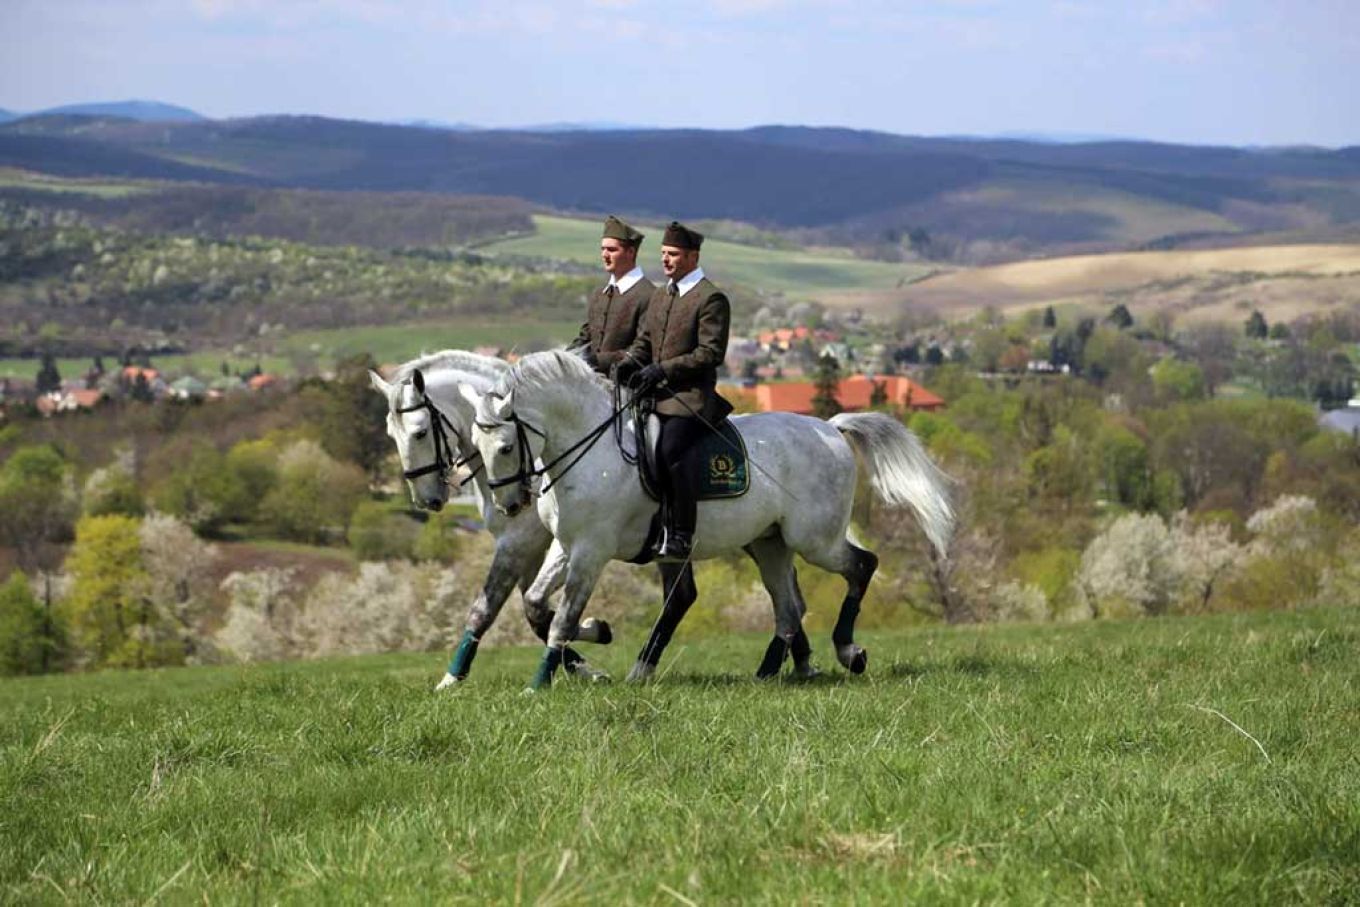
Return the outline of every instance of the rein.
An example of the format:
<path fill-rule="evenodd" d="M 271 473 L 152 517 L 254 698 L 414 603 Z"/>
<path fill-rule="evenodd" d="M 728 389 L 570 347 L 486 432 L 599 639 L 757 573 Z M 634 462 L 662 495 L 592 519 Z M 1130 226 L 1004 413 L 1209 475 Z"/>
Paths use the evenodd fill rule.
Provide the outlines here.
<path fill-rule="evenodd" d="M 516 442 L 519 453 L 519 467 L 516 473 L 506 478 L 496 479 L 487 471 L 488 486 L 494 489 L 518 483 L 528 488 L 533 479 L 550 474 L 550 470 L 574 453 L 577 454 L 556 478 L 549 476 L 549 482 L 538 490 L 540 495 L 548 491 L 570 471 L 619 420 L 620 414 L 626 410 L 632 401 L 628 401 L 614 408 L 607 418 L 572 445 L 541 467 L 532 467 L 528 435 L 529 431 L 546 440 L 545 433 L 521 419 L 513 411 L 506 420 L 516 425 Z M 493 431 L 497 426 L 478 422 L 476 426 L 485 431 Z"/>

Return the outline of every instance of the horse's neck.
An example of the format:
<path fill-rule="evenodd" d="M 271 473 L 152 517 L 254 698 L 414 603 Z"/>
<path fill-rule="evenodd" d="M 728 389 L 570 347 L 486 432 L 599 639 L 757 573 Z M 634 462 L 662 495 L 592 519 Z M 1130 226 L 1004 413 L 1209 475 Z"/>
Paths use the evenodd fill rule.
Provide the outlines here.
<path fill-rule="evenodd" d="M 531 400 L 516 399 L 516 409 L 520 418 L 545 435 L 544 457 L 550 457 L 570 447 L 608 418 L 612 409 L 609 399 L 594 387 L 575 386 L 569 383 L 540 389 Z"/>

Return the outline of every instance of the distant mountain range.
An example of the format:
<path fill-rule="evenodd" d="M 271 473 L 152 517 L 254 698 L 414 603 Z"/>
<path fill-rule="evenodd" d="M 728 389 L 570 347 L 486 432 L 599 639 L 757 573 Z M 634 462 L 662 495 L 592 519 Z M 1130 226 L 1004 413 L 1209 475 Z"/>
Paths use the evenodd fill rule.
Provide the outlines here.
<path fill-rule="evenodd" d="M 926 138 L 847 129 L 776 126 L 731 131 L 564 127 L 559 130 L 481 130 L 390 125 L 303 116 L 149 122 L 113 117 L 58 114 L 22 118 L 0 125 L 0 165 L 70 176 L 110 175 L 244 185 L 346 190 L 413 191 L 517 197 L 550 208 L 594 214 L 612 211 L 648 218 L 730 219 L 864 244 L 905 246 L 941 257 L 995 259 L 1053 252 L 1173 245 L 1186 240 L 1268 232 L 1315 235 L 1352 231 L 1360 225 L 1360 149 L 1248 149 L 1118 141 L 1061 144 L 1010 139 Z"/>
<path fill-rule="evenodd" d="M 202 121 L 206 118 L 194 111 L 186 108 L 154 101 L 130 100 L 129 101 L 70 104 L 26 113 L 4 110 L 0 110 L 0 123 L 24 117 L 74 115 L 98 117 L 117 117 L 143 122 L 191 122 Z"/>

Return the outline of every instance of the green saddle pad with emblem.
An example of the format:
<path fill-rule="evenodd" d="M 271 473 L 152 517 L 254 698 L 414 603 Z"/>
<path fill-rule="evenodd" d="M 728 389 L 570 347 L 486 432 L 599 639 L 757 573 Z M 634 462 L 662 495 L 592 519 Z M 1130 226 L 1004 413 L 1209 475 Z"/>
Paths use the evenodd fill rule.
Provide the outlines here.
<path fill-rule="evenodd" d="M 744 440 L 731 421 L 725 419 L 716 426 L 717 434 L 710 432 L 689 452 L 686 467 L 696 473 L 693 487 L 698 490 L 697 500 L 710 500 L 739 497 L 747 492 L 750 483 L 747 450 Z M 644 489 L 653 499 L 660 500 L 656 478 L 651 469 L 638 470 Z"/>

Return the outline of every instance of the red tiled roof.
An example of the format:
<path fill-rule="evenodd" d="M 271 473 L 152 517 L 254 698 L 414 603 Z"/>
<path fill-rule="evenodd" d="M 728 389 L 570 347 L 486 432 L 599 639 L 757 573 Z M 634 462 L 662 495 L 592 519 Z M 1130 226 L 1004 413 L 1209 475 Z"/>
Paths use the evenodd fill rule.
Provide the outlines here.
<path fill-rule="evenodd" d="M 888 403 L 904 409 L 919 410 L 933 410 L 945 406 L 944 400 L 920 385 L 903 376 L 881 376 L 873 380 L 863 375 L 856 375 L 840 380 L 837 389 L 837 400 L 846 411 L 868 409 L 874 383 L 884 383 Z M 815 386 L 809 382 L 785 382 L 758 385 L 755 389 L 756 405 L 762 411 L 782 411 L 808 414 L 813 411 L 812 400 L 816 393 Z"/>
<path fill-rule="evenodd" d="M 154 381 L 159 375 L 158 369 L 131 365 L 125 366 L 122 370 L 122 374 L 124 378 L 130 381 L 135 381 L 139 374 L 149 382 Z"/>

